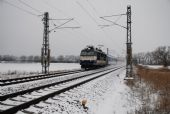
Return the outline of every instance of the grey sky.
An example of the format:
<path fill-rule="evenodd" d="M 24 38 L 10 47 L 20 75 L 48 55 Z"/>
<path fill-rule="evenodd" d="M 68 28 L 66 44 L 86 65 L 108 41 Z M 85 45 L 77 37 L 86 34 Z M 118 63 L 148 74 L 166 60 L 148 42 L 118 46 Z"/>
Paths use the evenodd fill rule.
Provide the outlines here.
<path fill-rule="evenodd" d="M 101 16 L 109 15 L 126 13 L 126 8 L 128 4 L 132 6 L 132 32 L 133 52 L 138 52 L 149 51 L 153 50 L 157 47 L 163 45 L 170 45 L 170 0 L 20 0 L 26 3 L 42 12 L 42 14 L 22 4 L 17 0 L 0 0 L 0 42 L 0 54 L 2 55 L 6 54 L 19 55 L 40 55 L 41 51 L 43 35 L 43 26 L 42 17 L 37 17 L 24 12 L 4 2 L 7 1 L 19 7 L 38 15 L 43 14 L 43 12 L 48 11 L 50 18 L 74 18 L 74 20 L 64 26 L 81 26 L 81 29 L 57 29 L 56 32 L 50 32 L 50 41 L 51 55 L 53 56 L 74 54 L 72 55 L 79 55 L 81 49 L 90 44 L 96 46 L 100 44 L 104 45 L 103 49 L 105 52 L 107 47 L 112 50 L 112 55 L 119 55 L 125 52 L 126 44 L 126 30 L 118 26 L 106 27 L 102 29 L 97 25 L 106 24 L 111 24 L 99 18 Z M 118 22 L 120 24 L 126 26 L 126 16 L 122 16 Z M 57 25 L 63 23 L 63 21 L 54 21 L 50 23 L 50 29 L 54 28 L 53 23 Z M 118 18 L 109 18 L 113 21 Z"/>

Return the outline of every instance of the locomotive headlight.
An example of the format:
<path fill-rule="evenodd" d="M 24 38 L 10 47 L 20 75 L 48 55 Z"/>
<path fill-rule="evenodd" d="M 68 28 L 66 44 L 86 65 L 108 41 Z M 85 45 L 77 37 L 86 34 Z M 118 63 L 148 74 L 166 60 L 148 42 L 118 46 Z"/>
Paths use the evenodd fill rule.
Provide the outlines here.
<path fill-rule="evenodd" d="M 97 60 L 97 56 L 94 56 L 94 60 Z"/>

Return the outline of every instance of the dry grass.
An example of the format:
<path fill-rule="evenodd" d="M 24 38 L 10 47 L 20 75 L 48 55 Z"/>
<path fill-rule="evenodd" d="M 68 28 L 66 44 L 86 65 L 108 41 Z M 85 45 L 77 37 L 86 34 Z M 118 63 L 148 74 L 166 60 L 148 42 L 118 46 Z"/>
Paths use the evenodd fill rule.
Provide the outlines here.
<path fill-rule="evenodd" d="M 150 86 L 151 90 L 155 92 L 156 93 L 158 93 L 158 99 L 156 105 L 156 110 L 170 113 L 170 70 L 165 68 L 157 69 L 149 69 L 146 67 L 141 66 L 137 66 L 137 75 L 138 75 L 140 79 L 144 80 L 145 83 Z"/>

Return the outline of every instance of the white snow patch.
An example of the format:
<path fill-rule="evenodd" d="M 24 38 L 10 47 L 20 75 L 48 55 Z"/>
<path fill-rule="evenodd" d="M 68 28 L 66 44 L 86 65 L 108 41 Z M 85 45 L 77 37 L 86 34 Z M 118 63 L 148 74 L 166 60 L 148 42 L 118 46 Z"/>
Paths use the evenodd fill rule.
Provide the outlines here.
<path fill-rule="evenodd" d="M 25 72 L 41 72 L 42 68 L 41 63 L 0 63 L 0 71 L 1 73 L 6 72 L 12 71 Z M 69 70 L 76 69 L 80 69 L 81 67 L 79 63 L 51 63 L 49 69 L 50 67 L 50 71 L 63 70 Z"/>
<path fill-rule="evenodd" d="M 142 66 L 148 67 L 150 69 L 158 69 L 163 68 L 163 65 L 145 65 L 139 64 Z M 169 69 L 170 69 L 170 66 L 166 67 Z"/>
<path fill-rule="evenodd" d="M 130 88 L 126 85 L 125 85 L 124 81 L 125 73 L 125 69 L 119 76 L 118 74 L 116 78 L 115 76 L 115 79 L 113 83 L 114 83 L 112 87 L 111 87 L 109 91 L 104 97 L 105 100 L 101 101 L 100 105 L 95 109 L 94 114 L 126 114 L 131 111 L 135 111 L 134 110 L 139 108 L 140 106 L 140 102 L 136 99 L 135 99 L 132 97 Z"/>
<path fill-rule="evenodd" d="M 31 76 L 37 75 L 42 72 L 42 67 L 40 63 L 0 63 L 0 79 L 6 79 L 17 78 Z M 81 67 L 79 63 L 51 63 L 50 66 L 50 71 L 67 71 L 69 70 L 80 69 Z"/>

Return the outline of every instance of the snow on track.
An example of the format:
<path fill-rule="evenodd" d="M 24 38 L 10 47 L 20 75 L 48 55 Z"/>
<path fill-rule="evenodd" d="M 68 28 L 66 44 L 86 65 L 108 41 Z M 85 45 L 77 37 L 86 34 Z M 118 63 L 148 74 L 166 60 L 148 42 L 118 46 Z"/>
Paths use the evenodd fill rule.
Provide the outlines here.
<path fill-rule="evenodd" d="M 131 91 L 129 87 L 127 87 L 124 83 L 125 71 L 122 67 L 122 69 L 116 71 L 108 74 L 102 77 L 82 85 L 78 87 L 64 93 L 60 94 L 48 99 L 28 108 L 21 111 L 17 112 L 17 114 L 23 114 L 24 112 L 31 113 L 29 112 L 48 114 L 100 114 L 126 114 L 126 113 L 136 109 L 140 106 L 140 102 L 136 99 L 133 98 L 135 97 L 131 97 Z M 87 104 L 88 110 L 83 109 L 81 102 L 83 99 L 87 99 Z"/>
<path fill-rule="evenodd" d="M 0 94 L 1 96 L 4 95 L 13 93 L 29 89 L 41 86 L 50 84 L 62 81 L 68 79 L 70 79 L 83 76 L 84 75 L 90 74 L 94 72 L 96 72 L 101 71 L 107 68 L 103 68 L 102 69 L 94 70 L 96 71 L 92 70 L 85 72 L 83 72 L 75 74 L 73 74 L 62 76 L 46 79 L 33 81 L 24 83 L 17 84 L 5 86 L 0 88 Z M 109 68 L 114 67 L 112 66 L 108 67 L 106 67 Z"/>
<path fill-rule="evenodd" d="M 87 82 L 98 77 L 105 75 L 109 73 L 114 70 L 107 70 L 109 71 L 105 71 L 95 74 L 94 74 L 88 77 L 84 77 L 80 79 L 64 83 L 58 85 L 57 88 L 55 87 L 43 89 L 43 91 L 41 92 L 36 91 L 29 93 L 31 94 L 27 94 L 26 93 L 27 97 L 24 94 L 22 99 L 21 96 L 18 100 L 18 96 L 16 99 L 15 97 L 11 99 L 8 99 L 0 103 L 4 104 L 17 105 L 16 107 L 14 106 L 15 107 L 8 109 L 10 110 L 6 110 L 2 111 L 3 114 L 15 111 L 15 109 L 21 109 L 28 106 L 29 104 L 34 102 L 41 101 L 45 98 L 49 96 L 49 97 L 54 94 L 57 94 L 57 92 L 68 91 L 68 88 L 70 88 L 70 89 L 80 85 L 83 83 Z M 23 101 L 27 101 L 29 99 L 25 100 L 25 98 L 25 96 L 27 98 L 31 98 L 29 102 L 24 103 Z M 3 105 L 2 104 L 2 109 L 3 107 L 4 106 L 5 108 L 5 105 Z M 60 89 L 59 90 L 59 91 L 56 90 Z M 55 88 L 57 89 L 54 89 Z"/>
<path fill-rule="evenodd" d="M 82 73 L 68 75 L 56 77 L 48 79 L 38 80 L 24 83 L 11 85 L 5 86 L 0 88 L 0 95 L 4 95 L 13 93 L 29 89 L 45 85 L 53 83 L 59 82 L 63 80 L 69 79 L 82 76 L 83 75 L 87 74 L 87 72 L 80 72 Z M 89 71 L 88 73 L 95 72 L 93 71 Z"/>

